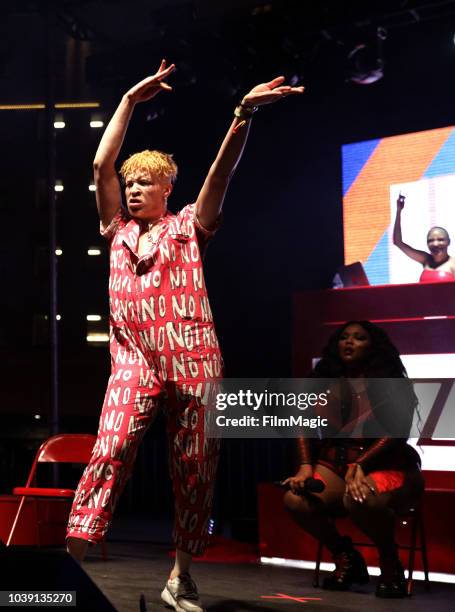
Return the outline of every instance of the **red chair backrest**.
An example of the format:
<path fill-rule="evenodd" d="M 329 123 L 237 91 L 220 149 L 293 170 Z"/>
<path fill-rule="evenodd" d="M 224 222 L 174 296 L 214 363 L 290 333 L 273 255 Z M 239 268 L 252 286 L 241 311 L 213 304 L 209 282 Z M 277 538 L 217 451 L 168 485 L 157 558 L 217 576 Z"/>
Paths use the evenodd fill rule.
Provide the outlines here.
<path fill-rule="evenodd" d="M 93 447 L 96 440 L 96 436 L 89 434 L 58 434 L 51 437 L 42 444 L 37 454 L 37 459 L 38 463 L 49 462 L 88 463 L 90 459 Z"/>

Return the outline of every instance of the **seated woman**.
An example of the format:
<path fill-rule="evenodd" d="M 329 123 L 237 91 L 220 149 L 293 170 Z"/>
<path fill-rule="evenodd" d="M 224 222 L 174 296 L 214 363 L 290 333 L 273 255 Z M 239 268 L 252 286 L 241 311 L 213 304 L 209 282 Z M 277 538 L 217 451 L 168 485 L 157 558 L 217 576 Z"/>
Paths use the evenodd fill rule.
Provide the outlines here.
<path fill-rule="evenodd" d="M 381 576 L 376 591 L 378 597 L 405 597 L 406 589 L 403 568 L 399 560 L 394 534 L 394 516 L 396 510 L 404 509 L 421 496 L 424 486 L 418 453 L 403 438 L 385 437 L 371 437 L 372 423 L 379 420 L 382 427 L 386 421 L 381 419 L 382 412 L 394 414 L 393 422 L 398 424 L 397 434 L 402 436 L 406 423 L 409 431 L 417 400 L 397 350 L 383 330 L 368 321 L 352 321 L 345 324 L 333 334 L 323 352 L 323 356 L 312 373 L 312 377 L 339 379 L 330 389 L 332 398 L 331 412 L 338 411 L 342 434 L 361 437 L 340 437 L 320 440 L 298 439 L 300 466 L 296 475 L 284 481 L 291 489 L 285 494 L 284 502 L 291 515 L 302 528 L 323 543 L 332 553 L 336 567 L 333 573 L 324 579 L 323 588 L 335 590 L 346 590 L 354 583 L 366 584 L 369 578 L 364 558 L 353 547 L 350 538 L 340 534 L 333 519 L 349 514 L 355 523 L 375 544 L 379 553 Z M 304 493 L 305 480 L 310 477 L 322 479 L 326 488 L 320 493 Z M 385 378 L 401 379 L 394 384 Z"/>
<path fill-rule="evenodd" d="M 397 201 L 397 211 L 393 231 L 393 243 L 409 257 L 414 260 L 422 264 L 424 269 L 420 277 L 420 282 L 440 282 L 455 281 L 455 257 L 448 255 L 448 247 L 450 243 L 450 238 L 447 230 L 441 227 L 432 227 L 427 234 L 427 243 L 430 253 L 418 250 L 403 242 L 402 238 L 401 223 L 401 213 L 404 207 L 405 197 L 400 194 Z"/>

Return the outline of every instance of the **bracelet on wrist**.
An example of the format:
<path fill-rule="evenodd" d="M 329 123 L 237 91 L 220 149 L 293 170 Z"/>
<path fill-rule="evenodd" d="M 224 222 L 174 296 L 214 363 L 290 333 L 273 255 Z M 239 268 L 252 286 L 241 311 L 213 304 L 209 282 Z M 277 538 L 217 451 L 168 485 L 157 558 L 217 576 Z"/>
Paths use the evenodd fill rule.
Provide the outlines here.
<path fill-rule="evenodd" d="M 259 108 L 256 106 L 249 107 L 244 105 L 242 101 L 235 109 L 234 112 L 234 116 L 238 118 L 243 120 L 250 119 L 257 110 Z"/>

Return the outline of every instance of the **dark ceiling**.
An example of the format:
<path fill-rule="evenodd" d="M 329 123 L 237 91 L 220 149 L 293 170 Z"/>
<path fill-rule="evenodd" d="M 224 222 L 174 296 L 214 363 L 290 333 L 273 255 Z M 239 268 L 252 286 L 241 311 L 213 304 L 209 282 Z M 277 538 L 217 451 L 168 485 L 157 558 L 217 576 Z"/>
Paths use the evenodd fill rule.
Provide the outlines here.
<path fill-rule="evenodd" d="M 409 28 L 429 24 L 436 29 L 455 20 L 455 1 L 395 0 L 361 2 L 329 0 L 317 1 L 288 0 L 264 2 L 248 0 L 135 0 L 98 0 L 58 1 L 10 2 L 3 10 L 0 50 L 0 79 L 3 101 L 32 101 L 44 95 L 47 60 L 45 50 L 45 15 L 49 13 L 56 65 L 54 73 L 58 96 L 69 99 L 105 96 L 153 70 L 162 55 L 169 58 L 179 66 L 174 82 L 180 86 L 198 86 L 207 84 L 234 96 L 247 85 L 266 75 L 283 72 L 296 79 L 314 79 L 324 71 L 325 75 L 343 78 L 345 57 L 356 44 L 375 40 L 377 26 L 384 27 L 390 36 L 401 37 Z"/>

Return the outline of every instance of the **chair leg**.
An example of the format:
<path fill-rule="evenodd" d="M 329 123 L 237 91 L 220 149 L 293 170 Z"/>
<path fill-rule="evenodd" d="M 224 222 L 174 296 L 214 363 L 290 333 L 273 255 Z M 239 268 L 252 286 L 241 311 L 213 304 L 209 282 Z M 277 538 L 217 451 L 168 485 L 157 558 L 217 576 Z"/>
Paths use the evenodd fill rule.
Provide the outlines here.
<path fill-rule="evenodd" d="M 38 506 L 38 502 L 37 498 L 33 498 L 35 511 L 36 523 L 36 535 L 37 547 L 40 548 L 40 528 L 39 523 Z"/>
<path fill-rule="evenodd" d="M 317 555 L 316 559 L 316 563 L 313 581 L 313 587 L 317 588 L 319 587 L 319 583 L 320 565 L 322 557 L 323 544 L 319 541 L 318 542 Z"/>
<path fill-rule="evenodd" d="M 411 517 L 412 523 L 411 538 L 409 554 L 408 576 L 407 583 L 407 593 L 409 597 L 412 593 L 412 586 L 413 580 L 412 580 L 414 568 L 415 554 L 417 542 L 417 524 L 418 516 L 414 515 Z"/>
<path fill-rule="evenodd" d="M 422 515 L 420 513 L 419 518 L 419 529 L 421 553 L 422 562 L 424 570 L 425 582 L 425 591 L 430 591 L 429 570 L 426 542 L 426 536 L 424 523 Z"/>
<path fill-rule="evenodd" d="M 6 544 L 7 547 L 10 546 L 16 527 L 23 505 L 25 501 L 25 496 L 22 496 L 20 503 L 13 522 Z"/>

